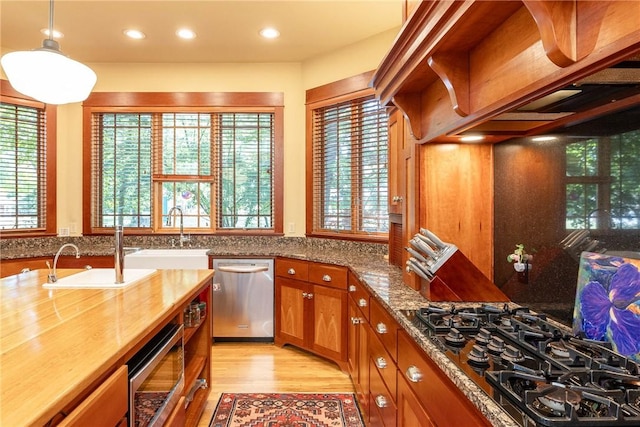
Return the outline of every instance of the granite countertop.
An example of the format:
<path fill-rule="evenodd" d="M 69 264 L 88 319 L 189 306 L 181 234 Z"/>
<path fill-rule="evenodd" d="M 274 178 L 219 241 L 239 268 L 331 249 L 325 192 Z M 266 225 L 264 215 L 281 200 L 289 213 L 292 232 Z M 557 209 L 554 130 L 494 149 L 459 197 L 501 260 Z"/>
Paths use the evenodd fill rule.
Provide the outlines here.
<path fill-rule="evenodd" d="M 192 247 L 209 248 L 208 255 L 216 257 L 275 257 L 279 256 L 330 264 L 345 266 L 351 269 L 372 294 L 388 311 L 461 391 L 484 415 L 496 427 L 514 427 L 519 426 L 510 416 L 462 371 L 456 366 L 403 315 L 401 310 L 417 309 L 431 303 L 418 292 L 405 285 L 402 280 L 402 272 L 400 268 L 389 265 L 386 255 L 386 245 L 363 244 L 341 241 L 328 241 L 320 239 L 288 238 L 265 239 L 259 237 L 239 239 L 219 239 L 207 246 L 192 243 Z M 109 246 L 110 240 L 105 240 L 103 244 L 83 245 L 81 241 L 77 243 L 84 255 L 108 255 L 113 253 L 113 246 Z M 30 248 L 29 256 L 50 256 L 57 248 L 55 244 L 50 247 Z M 127 241 L 125 236 L 125 246 L 134 246 L 147 248 L 170 247 L 169 245 L 158 246 L 138 241 Z M 24 258 L 24 249 L 2 250 L 2 259 L 18 258 L 21 250 Z M 501 306 L 505 303 L 496 303 Z"/>

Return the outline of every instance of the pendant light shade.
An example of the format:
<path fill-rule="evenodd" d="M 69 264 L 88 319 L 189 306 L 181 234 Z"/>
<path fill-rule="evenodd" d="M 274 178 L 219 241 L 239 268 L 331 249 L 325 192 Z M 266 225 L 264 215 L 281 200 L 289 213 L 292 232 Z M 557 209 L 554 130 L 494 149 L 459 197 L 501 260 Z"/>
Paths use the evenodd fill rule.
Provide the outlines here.
<path fill-rule="evenodd" d="M 88 97 L 96 82 L 97 78 L 95 72 L 85 65 L 69 58 L 61 53 L 57 42 L 51 38 L 44 40 L 41 48 L 28 51 L 19 51 L 8 53 L 1 58 L 0 62 L 11 85 L 16 91 L 42 102 L 49 104 L 64 104 L 83 101 Z M 50 19 L 49 34 L 53 34 L 53 0 L 50 1 Z"/>

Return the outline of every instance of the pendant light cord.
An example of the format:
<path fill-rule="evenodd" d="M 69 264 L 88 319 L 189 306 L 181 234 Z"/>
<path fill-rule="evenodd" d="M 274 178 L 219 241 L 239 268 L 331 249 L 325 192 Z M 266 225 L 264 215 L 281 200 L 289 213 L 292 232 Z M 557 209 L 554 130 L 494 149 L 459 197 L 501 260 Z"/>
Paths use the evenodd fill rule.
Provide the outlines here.
<path fill-rule="evenodd" d="M 52 40 L 53 38 L 53 23 L 54 7 L 53 0 L 50 0 L 49 22 L 49 39 Z"/>

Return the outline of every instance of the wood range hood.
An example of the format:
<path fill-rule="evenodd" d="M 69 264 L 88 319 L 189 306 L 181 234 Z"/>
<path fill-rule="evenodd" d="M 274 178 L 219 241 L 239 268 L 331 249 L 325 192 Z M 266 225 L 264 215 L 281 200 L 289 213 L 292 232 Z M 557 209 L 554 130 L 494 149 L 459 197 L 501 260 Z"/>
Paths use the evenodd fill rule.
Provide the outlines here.
<path fill-rule="evenodd" d="M 483 134 L 486 142 L 498 142 L 508 139 L 542 134 L 577 125 L 597 117 L 640 107 L 640 1 L 583 1 L 515 0 L 505 1 L 464 0 L 460 1 L 424 1 L 416 4 L 396 39 L 393 46 L 376 71 L 371 83 L 383 105 L 396 105 L 404 114 L 414 138 L 419 142 L 459 142 L 462 135 Z"/>

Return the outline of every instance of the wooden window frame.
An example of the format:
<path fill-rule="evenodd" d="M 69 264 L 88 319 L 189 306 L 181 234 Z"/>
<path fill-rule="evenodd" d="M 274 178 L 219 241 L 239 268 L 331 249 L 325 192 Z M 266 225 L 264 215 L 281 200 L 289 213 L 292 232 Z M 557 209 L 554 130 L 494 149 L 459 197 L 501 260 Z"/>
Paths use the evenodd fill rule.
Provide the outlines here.
<path fill-rule="evenodd" d="M 314 182 L 313 152 L 314 110 L 327 106 L 334 105 L 347 101 L 374 95 L 374 90 L 369 86 L 375 71 L 371 71 L 324 85 L 306 91 L 306 183 L 306 237 L 313 237 L 383 243 L 388 242 L 388 235 L 369 235 L 365 233 L 334 232 L 314 230 L 314 194 L 313 190 Z"/>
<path fill-rule="evenodd" d="M 0 80 L 0 92 L 3 102 L 16 105 L 20 105 L 43 109 L 45 114 L 45 172 L 46 187 L 45 191 L 46 205 L 45 223 L 44 227 L 32 230 L 23 229 L 14 231 L 10 229 L 2 230 L 2 238 L 48 237 L 57 235 L 57 202 L 56 198 L 57 176 L 56 152 L 57 148 L 57 106 L 48 104 L 37 101 L 18 92 L 5 80 Z"/>
<path fill-rule="evenodd" d="M 88 201 L 92 200 L 91 154 L 92 146 L 92 115 L 98 112 L 124 113 L 129 112 L 222 112 L 272 112 L 274 116 L 273 227 L 269 229 L 250 229 L 246 230 L 234 229 L 218 229 L 211 231 L 196 231 L 191 234 L 236 235 L 269 235 L 276 236 L 283 235 L 283 223 L 284 129 L 284 95 L 280 92 L 93 92 L 83 104 L 83 198 Z M 112 234 L 112 228 L 96 228 L 92 226 L 92 203 L 83 203 L 83 235 Z M 175 234 L 175 230 L 158 230 L 137 228 L 129 234 L 145 235 L 150 234 Z M 154 202 L 153 214 L 156 220 L 161 220 Z"/>

